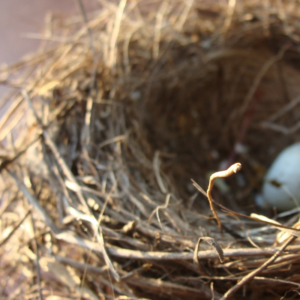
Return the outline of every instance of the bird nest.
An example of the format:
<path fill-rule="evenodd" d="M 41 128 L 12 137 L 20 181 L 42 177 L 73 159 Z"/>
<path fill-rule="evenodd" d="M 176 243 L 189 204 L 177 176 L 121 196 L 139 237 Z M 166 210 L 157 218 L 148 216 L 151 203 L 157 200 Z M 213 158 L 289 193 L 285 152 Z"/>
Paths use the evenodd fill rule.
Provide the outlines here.
<path fill-rule="evenodd" d="M 300 231 L 297 226 L 299 209 L 283 213 L 260 208 L 255 201 L 260 192 L 265 172 L 278 153 L 289 144 L 300 140 L 299 4 L 295 2 L 267 1 L 230 1 L 226 3 L 214 1 L 122 1 L 118 3 L 104 0 L 100 9 L 87 15 L 81 5 L 82 15 L 68 20 L 53 17 L 45 33 L 41 50 L 17 64 L 1 68 L 1 83 L 13 87 L 11 93 L 3 99 L 0 136 L 1 144 L 1 204 L 0 209 L 2 237 L 0 242 L 1 264 L 1 297 L 8 299 L 68 299 L 81 297 L 85 299 L 226 299 L 294 299 L 299 293 L 300 246 L 296 243 Z M 242 164 L 241 170 L 227 178 L 216 179 L 214 187 L 205 192 L 212 173 L 226 169 L 236 161 Z M 211 204 L 217 215 L 211 211 L 207 197 L 212 195 Z"/>

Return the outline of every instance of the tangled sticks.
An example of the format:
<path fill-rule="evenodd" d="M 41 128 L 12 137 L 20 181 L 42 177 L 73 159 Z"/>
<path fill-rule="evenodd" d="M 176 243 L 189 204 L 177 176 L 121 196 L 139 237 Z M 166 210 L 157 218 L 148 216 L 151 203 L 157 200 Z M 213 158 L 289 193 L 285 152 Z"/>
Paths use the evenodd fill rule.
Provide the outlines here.
<path fill-rule="evenodd" d="M 242 166 L 240 163 L 236 163 L 232 165 L 225 171 L 220 171 L 212 174 L 210 177 L 209 183 L 207 191 L 207 196 L 209 201 L 210 207 L 217 221 L 217 222 L 221 232 L 222 230 L 222 225 L 217 213 L 214 207 L 212 198 L 211 193 L 212 187 L 213 189 L 214 180 L 218 178 L 222 178 L 230 176 L 234 173 L 236 173 L 241 170 Z"/>

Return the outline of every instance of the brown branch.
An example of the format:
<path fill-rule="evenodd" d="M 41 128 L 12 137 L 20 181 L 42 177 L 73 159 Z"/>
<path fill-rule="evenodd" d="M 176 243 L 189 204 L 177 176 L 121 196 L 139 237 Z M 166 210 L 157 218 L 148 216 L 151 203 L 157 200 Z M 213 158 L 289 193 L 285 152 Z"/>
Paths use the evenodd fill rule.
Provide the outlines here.
<path fill-rule="evenodd" d="M 190 252 L 170 252 L 148 251 L 143 251 L 119 248 L 111 245 L 107 244 L 107 250 L 110 255 L 116 257 L 121 258 L 138 260 L 161 261 L 192 261 L 193 259 L 194 253 Z M 270 247 L 261 249 L 253 248 L 224 249 L 223 252 L 225 258 L 228 257 L 243 257 L 270 256 L 276 253 L 276 252 L 282 248 L 274 247 Z M 68 237 L 66 233 L 62 233 L 61 235 L 56 235 L 56 238 L 63 240 L 66 242 L 74 244 L 84 248 L 92 249 L 94 251 L 99 252 L 99 245 L 86 240 L 81 239 L 77 237 L 75 238 Z M 218 253 L 214 250 L 203 250 L 198 253 L 198 259 L 219 259 Z M 296 246 L 291 246 L 287 249 L 288 253 L 297 253 L 300 249 L 300 245 L 294 245 Z"/>
<path fill-rule="evenodd" d="M 240 281 L 234 286 L 228 290 L 220 300 L 224 300 L 228 299 L 232 296 L 243 286 L 250 281 L 257 275 L 260 273 L 275 261 L 276 259 L 285 249 L 296 237 L 293 236 L 287 241 L 285 243 L 281 248 L 277 250 L 275 254 L 268 260 L 265 263 L 255 270 L 251 272 Z"/>

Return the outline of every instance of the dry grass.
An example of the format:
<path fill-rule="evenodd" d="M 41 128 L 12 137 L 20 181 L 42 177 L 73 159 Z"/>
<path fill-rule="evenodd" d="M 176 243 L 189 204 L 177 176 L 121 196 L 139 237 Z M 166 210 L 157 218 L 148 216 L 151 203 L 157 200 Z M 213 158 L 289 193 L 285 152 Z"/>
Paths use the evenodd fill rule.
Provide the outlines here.
<path fill-rule="evenodd" d="M 202 299 L 294 299 L 299 292 L 300 246 L 296 243 L 300 232 L 296 225 L 299 211 L 277 215 L 274 211 L 262 211 L 254 205 L 254 196 L 260 189 L 265 171 L 277 154 L 286 146 L 300 138 L 299 128 L 300 106 L 299 44 L 300 38 L 299 23 L 300 7 L 296 2 L 284 3 L 280 1 L 229 1 L 228 5 L 220 1 L 123 1 L 101 1 L 101 8 L 84 18 L 84 8 L 81 15 L 68 20 L 53 18 L 45 32 L 40 50 L 17 64 L 0 69 L 0 83 L 13 87 L 11 94 L 0 103 L 4 114 L 0 120 L 0 168 L 1 174 L 0 239 L 0 299 Z M 216 184 L 212 193 L 224 230 L 222 234 L 210 212 L 205 192 L 209 176 L 222 165 L 226 167 L 236 161 L 242 162 L 243 170 L 231 177 Z M 279 231 L 286 233 L 285 239 L 277 240 L 276 236 Z M 194 187 L 191 177 L 199 184 Z"/>

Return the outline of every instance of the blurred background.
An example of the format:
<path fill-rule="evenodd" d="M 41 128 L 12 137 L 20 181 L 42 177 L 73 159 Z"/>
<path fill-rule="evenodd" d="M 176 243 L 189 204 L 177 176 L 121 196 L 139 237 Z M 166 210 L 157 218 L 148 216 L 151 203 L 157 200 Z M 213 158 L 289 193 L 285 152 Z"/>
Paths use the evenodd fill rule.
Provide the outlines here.
<path fill-rule="evenodd" d="M 52 12 L 53 13 L 68 16 L 79 12 L 78 4 L 77 0 L 0 0 L 0 34 L 1 38 L 0 57 L 0 65 L 13 63 L 17 61 L 28 52 L 37 50 L 40 41 L 36 39 L 26 37 L 26 34 L 31 33 L 41 33 L 44 27 L 46 15 Z M 83 4 L 87 10 L 91 10 L 97 1 L 95 0 L 83 0 Z"/>
<path fill-rule="evenodd" d="M 0 34 L 1 38 L 0 57 L 0 66 L 17 62 L 26 54 L 37 51 L 41 41 L 36 38 L 29 37 L 30 34 L 42 33 L 45 26 L 46 19 L 51 13 L 65 17 L 80 13 L 78 2 L 77 0 L 0 0 Z M 97 2 L 99 4 L 97 0 L 83 0 L 82 2 L 86 10 L 89 11 L 96 7 Z M 0 85 L 0 97 L 2 97 L 10 88 Z M 0 119 L 1 117 L 1 107 L 0 109 Z"/>
<path fill-rule="evenodd" d="M 40 42 L 37 39 L 27 38 L 25 34 L 41 32 L 42 30 L 46 15 L 51 11 L 62 14 L 68 15 L 78 8 L 76 6 L 76 1 L 72 0 L 45 0 L 41 1 L 33 0 L 0 0 L 0 35 L 2 39 L 0 50 L 0 64 L 9 64 L 18 61 L 22 56 L 30 51 L 35 51 Z"/>

